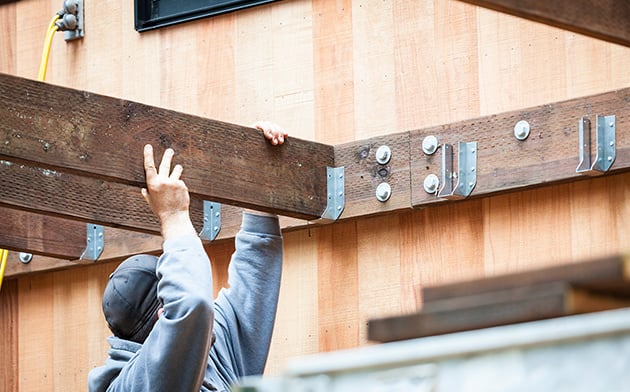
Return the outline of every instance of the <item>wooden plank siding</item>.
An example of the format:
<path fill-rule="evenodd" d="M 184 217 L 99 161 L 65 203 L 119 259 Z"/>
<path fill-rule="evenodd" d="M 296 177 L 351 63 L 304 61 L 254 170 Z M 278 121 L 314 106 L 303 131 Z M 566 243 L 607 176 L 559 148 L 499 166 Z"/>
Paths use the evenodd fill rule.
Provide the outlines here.
<path fill-rule="evenodd" d="M 58 34 L 53 41 L 47 79 L 51 83 L 236 124 L 249 124 L 258 119 L 271 119 L 285 126 L 293 137 L 334 145 L 416 130 L 630 87 L 630 49 L 457 1 L 377 0 L 289 0 L 141 34 L 133 30 L 133 3 L 117 0 L 86 6 L 86 37 L 68 44 Z M 452 203 L 444 203 L 285 232 L 285 259 L 279 311 L 266 374 L 277 375 L 291 357 L 366 344 L 366 320 L 412 312 L 422 308 L 422 287 L 566 263 L 628 251 L 630 240 L 630 173 L 620 174 Z M 1 296 L 0 334 L 6 334 L 10 318 L 17 338 L 8 340 L 19 359 L 5 382 L 14 390 L 83 391 L 87 371 L 105 360 L 108 331 L 100 312 L 100 294 L 116 262 L 75 269 L 18 276 L 4 283 Z M 0 37 L 0 72 L 36 79 L 46 26 L 58 6 L 42 0 L 30 0 L 0 5 L 0 24 L 10 32 Z M 217 287 L 226 284 L 225 270 L 233 247 L 229 240 L 206 245 L 213 262 Z"/>

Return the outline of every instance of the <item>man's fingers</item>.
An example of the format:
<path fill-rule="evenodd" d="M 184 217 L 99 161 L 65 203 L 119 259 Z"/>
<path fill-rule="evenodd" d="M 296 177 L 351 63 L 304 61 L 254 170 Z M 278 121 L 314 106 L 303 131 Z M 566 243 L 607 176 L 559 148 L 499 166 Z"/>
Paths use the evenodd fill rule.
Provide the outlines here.
<path fill-rule="evenodd" d="M 158 175 L 164 176 L 168 177 L 170 172 L 171 165 L 174 152 L 171 148 L 167 148 L 164 152 L 159 168 Z"/>
<path fill-rule="evenodd" d="M 253 127 L 258 129 L 262 131 L 266 139 L 267 139 L 274 145 L 283 144 L 285 140 L 288 136 L 288 132 L 276 124 L 271 122 L 265 121 L 259 121 L 254 123 Z"/>
<path fill-rule="evenodd" d="M 155 166 L 152 146 L 148 144 L 144 146 L 144 164 L 145 172 L 147 176 L 154 175 L 155 173 Z"/>
<path fill-rule="evenodd" d="M 183 171 L 183 167 L 179 164 L 177 164 L 173 169 L 172 174 L 171 172 L 170 178 L 175 180 L 179 180 L 181 175 Z"/>

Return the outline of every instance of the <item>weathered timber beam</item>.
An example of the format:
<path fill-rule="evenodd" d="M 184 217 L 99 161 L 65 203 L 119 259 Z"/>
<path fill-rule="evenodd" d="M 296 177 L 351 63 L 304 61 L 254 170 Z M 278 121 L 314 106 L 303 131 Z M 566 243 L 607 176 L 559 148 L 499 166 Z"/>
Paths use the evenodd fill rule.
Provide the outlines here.
<path fill-rule="evenodd" d="M 9 256 L 4 276 L 8 279 L 26 274 L 74 268 L 95 263 L 107 263 L 121 261 L 132 255 L 140 253 L 160 254 L 162 250 L 162 237 L 158 235 L 109 227 L 104 226 L 104 247 L 103 252 L 97 261 L 81 260 L 72 256 L 83 249 L 77 244 L 73 245 L 72 240 L 85 241 L 85 223 L 17 210 L 5 208 L 0 208 L 0 213 L 7 212 L 11 218 L 4 221 L 11 225 L 15 225 L 15 220 L 34 219 L 38 224 L 36 231 L 41 227 L 53 227 L 59 231 L 59 235 L 54 234 L 59 240 L 54 246 L 65 250 L 56 252 L 53 247 L 39 244 L 52 241 L 46 236 L 37 237 L 37 232 L 28 231 L 23 238 L 17 238 L 18 234 L 14 232 L 15 228 L 11 226 L 9 231 L 0 227 L 0 248 L 10 249 Z M 206 243 L 207 247 L 215 243 L 232 239 L 240 227 L 242 208 L 230 206 L 222 206 L 222 217 L 221 230 L 215 241 Z M 293 218 L 280 217 L 280 222 L 285 231 L 293 227 L 301 227 L 306 223 Z M 31 262 L 24 264 L 19 259 L 19 252 L 32 253 L 33 257 Z M 25 218 L 19 214 L 29 215 Z"/>
<path fill-rule="evenodd" d="M 478 142 L 477 183 L 471 197 L 479 197 L 541 185 L 570 181 L 586 177 L 575 172 L 578 162 L 578 121 L 581 116 L 616 115 L 617 138 L 616 142 L 617 158 L 608 174 L 619 173 L 630 169 L 630 134 L 627 130 L 630 122 L 630 88 L 586 97 L 414 131 L 387 135 L 333 147 L 334 161 L 326 166 L 345 166 L 345 209 L 340 219 L 376 214 L 450 201 L 424 192 L 422 184 L 427 174 L 441 174 L 441 152 L 431 155 L 424 154 L 421 147 L 424 136 L 436 135 L 441 143 L 450 143 L 456 146 L 458 141 Z M 29 124 L 50 121 L 59 125 L 53 113 L 41 108 L 34 109 L 35 116 L 26 108 L 33 103 L 22 97 L 27 103 L 0 106 L 0 137 L 4 136 L 4 143 L 0 143 L 0 206 L 73 220 L 132 230 L 140 233 L 125 232 L 130 239 L 141 233 L 148 233 L 159 239 L 157 222 L 140 196 L 139 189 L 143 182 L 141 157 L 125 149 L 127 144 L 134 143 L 140 149 L 146 140 L 136 132 L 129 143 L 126 135 L 119 136 L 123 141 L 120 151 L 99 152 L 92 142 L 93 152 L 81 144 L 86 154 L 76 159 L 88 162 L 86 170 L 74 161 L 70 154 L 57 151 L 66 147 L 75 153 L 81 149 L 73 148 L 73 138 L 90 139 L 95 130 L 86 131 L 59 133 L 70 139 L 58 138 L 56 147 L 38 136 L 32 136 L 18 127 L 22 122 L 4 120 L 8 116 L 30 118 Z M 231 238 L 239 228 L 241 207 L 223 204 L 221 230 L 218 239 Z M 517 141 L 512 130 L 518 120 L 528 120 L 532 134 L 524 141 Z M 191 210 L 195 226 L 200 229 L 202 225 L 202 199 L 193 192 Z M 391 186 L 392 197 L 384 203 L 375 198 L 376 187 L 385 181 Z M 381 145 L 390 146 L 392 159 L 385 164 L 378 163 L 374 154 Z M 308 221 L 283 216 L 281 223 L 285 230 L 305 226 Z M 206 159 L 202 151 L 187 155 L 186 167 L 199 168 L 195 157 L 202 161 Z M 249 135 L 243 133 L 243 148 L 237 146 L 227 154 L 238 155 L 238 151 L 248 151 Z M 258 142 L 272 154 L 285 148 L 288 144 L 278 149 L 270 146 L 258 134 Z M 123 258 L 138 251 L 132 245 L 126 252 L 116 251 L 112 258 Z M 117 170 L 92 162 L 109 158 Z M 304 175 L 299 181 L 312 185 L 319 180 Z M 160 244 L 159 240 L 150 247 L 150 252 L 159 252 Z M 157 137 L 152 130 L 144 129 L 144 133 L 152 137 Z M 278 169 L 284 162 L 272 157 Z M 132 154 L 136 159 L 128 164 L 123 164 Z M 289 169 L 301 162 L 289 160 Z M 50 262 L 50 269 L 59 268 L 59 263 Z M 193 170 L 193 175 L 200 177 L 202 170 Z M 88 113 L 81 113 L 80 118 L 92 116 L 86 108 Z M 9 77 L 10 83 L 25 81 Z M 168 140 L 181 138 L 168 134 Z M 47 91 L 48 85 L 36 85 Z M 122 105 L 136 105 L 114 100 Z M 109 256 L 104 255 L 99 261 L 107 260 Z M 246 133 L 256 131 L 243 128 Z M 0 238 L 0 245 L 8 240 Z M 96 168 L 103 168 L 104 175 Z"/>
<path fill-rule="evenodd" d="M 115 262 L 123 260 L 131 255 L 140 253 L 159 254 L 161 251 L 162 237 L 160 236 L 130 231 L 108 227 L 104 227 L 105 246 L 101 255 L 96 262 L 100 264 L 104 263 Z M 22 263 L 19 259 L 19 252 L 24 250 L 9 251 L 5 275 L 5 279 L 13 278 L 21 275 L 42 272 L 65 269 L 74 268 L 95 263 L 91 261 L 82 261 L 78 259 L 68 259 L 58 258 L 27 251 L 25 253 L 33 253 L 32 260 L 26 264 Z"/>
<path fill-rule="evenodd" d="M 290 137 L 281 148 L 272 147 L 257 130 L 128 101 L 62 87 L 0 73 L 0 158 L 15 163 L 30 163 L 34 166 L 97 178 L 128 185 L 142 186 L 145 181 L 142 160 L 143 144 L 152 143 L 160 153 L 169 146 L 177 152 L 176 161 L 185 167 L 184 177 L 192 195 L 198 198 L 304 219 L 319 219 L 327 206 L 326 167 L 333 165 L 333 147 Z"/>
<path fill-rule="evenodd" d="M 595 115 L 616 115 L 616 159 L 607 174 L 622 173 L 630 168 L 630 88 L 620 90 L 554 103 L 417 130 L 382 136 L 335 146 L 335 166 L 345 166 L 346 194 L 345 210 L 339 219 L 344 219 L 399 210 L 410 207 L 418 208 L 450 201 L 425 192 L 423 185 L 427 175 L 434 174 L 441 178 L 442 164 L 442 147 L 430 156 L 422 151 L 422 144 L 425 137 L 432 135 L 437 137 L 440 144 L 453 144 L 455 151 L 454 167 L 457 168 L 457 142 L 478 142 L 477 161 L 477 183 L 470 197 L 479 197 L 527 188 L 588 178 L 575 172 L 579 162 L 578 122 L 581 117 L 590 115 L 592 126 L 593 151 L 595 147 Z M 530 136 L 522 142 L 514 137 L 514 127 L 519 120 L 526 120 L 530 125 Z M 385 202 L 378 201 L 375 196 L 377 186 L 385 182 L 391 186 L 391 198 Z M 383 145 L 389 146 L 392 152 L 390 161 L 383 165 L 376 161 L 376 151 Z"/>
<path fill-rule="evenodd" d="M 87 177 L 4 160 L 0 160 L 0 204 L 11 208 L 28 210 L 84 222 L 111 226 L 158 234 L 160 229 L 157 219 L 151 212 L 138 187 L 104 180 L 100 178 Z M 197 228 L 201 228 L 201 215 L 202 203 L 193 198 L 191 202 L 192 216 Z"/>
<path fill-rule="evenodd" d="M 619 173 L 630 169 L 630 87 L 621 90 L 520 110 L 414 131 L 410 135 L 411 202 L 413 207 L 424 207 L 430 204 L 447 200 L 425 192 L 422 184 L 429 173 L 441 177 L 443 147 L 430 156 L 423 152 L 422 143 L 426 136 L 435 135 L 441 143 L 453 144 L 457 158 L 457 142 L 477 142 L 476 185 L 470 197 L 477 197 L 534 187 L 577 180 L 587 177 L 576 172 L 579 161 L 579 151 L 578 124 L 581 117 L 590 115 L 591 122 L 592 156 L 595 156 L 595 115 L 616 115 L 616 159 L 607 174 Z M 522 119 L 530 124 L 530 136 L 522 142 L 514 136 L 514 127 Z M 455 157 L 454 168 L 459 166 Z"/>
<path fill-rule="evenodd" d="M 86 247 L 87 239 L 86 224 L 75 221 L 48 216 L 36 213 L 21 211 L 0 206 L 0 214 L 2 220 L 0 224 L 0 248 L 20 251 L 28 248 L 29 253 L 40 254 L 66 259 L 79 259 Z"/>
<path fill-rule="evenodd" d="M 410 161 L 411 157 L 409 149 L 410 143 L 410 132 L 404 132 L 396 134 L 376 137 L 370 139 L 342 144 L 335 147 L 335 166 L 344 166 L 346 199 L 344 211 L 341 219 L 381 213 L 409 208 L 411 197 Z M 385 202 L 378 201 L 375 195 L 376 190 L 380 183 L 388 183 L 391 188 L 391 197 Z M 385 164 L 378 164 L 376 157 L 376 152 L 380 146 L 388 146 L 391 151 L 391 160 Z"/>
<path fill-rule="evenodd" d="M 630 2 L 625 0 L 496 0 L 459 0 L 471 4 L 557 27 L 570 31 L 626 46 L 630 46 Z"/>

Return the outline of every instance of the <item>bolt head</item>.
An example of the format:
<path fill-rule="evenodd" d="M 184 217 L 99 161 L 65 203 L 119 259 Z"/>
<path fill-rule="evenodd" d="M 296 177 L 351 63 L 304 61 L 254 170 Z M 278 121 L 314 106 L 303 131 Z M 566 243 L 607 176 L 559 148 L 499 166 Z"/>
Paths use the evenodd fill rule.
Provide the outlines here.
<path fill-rule="evenodd" d="M 392 190 L 391 192 L 391 187 L 388 183 L 384 182 L 377 186 L 376 193 L 376 197 L 378 201 L 384 202 L 388 200 L 391 196 Z"/>
<path fill-rule="evenodd" d="M 19 261 L 25 264 L 29 263 L 32 259 L 33 255 L 29 253 L 20 252 L 19 255 Z"/>
<path fill-rule="evenodd" d="M 378 148 L 376 154 L 376 159 L 379 164 L 384 165 L 388 163 L 390 161 L 391 157 L 391 150 L 388 146 L 384 145 Z"/>
<path fill-rule="evenodd" d="M 434 174 L 430 174 L 424 178 L 424 191 L 430 194 L 434 194 L 437 192 L 439 184 L 439 178 Z"/>
<path fill-rule="evenodd" d="M 519 120 L 521 121 L 518 121 L 514 128 L 514 135 L 518 140 L 522 141 L 526 139 L 529 135 L 530 133 L 530 125 L 527 121 L 523 120 Z"/>
<path fill-rule="evenodd" d="M 438 141 L 437 137 L 433 135 L 429 135 L 423 139 L 422 148 L 423 152 L 428 155 L 432 155 L 437 150 L 438 146 Z"/>

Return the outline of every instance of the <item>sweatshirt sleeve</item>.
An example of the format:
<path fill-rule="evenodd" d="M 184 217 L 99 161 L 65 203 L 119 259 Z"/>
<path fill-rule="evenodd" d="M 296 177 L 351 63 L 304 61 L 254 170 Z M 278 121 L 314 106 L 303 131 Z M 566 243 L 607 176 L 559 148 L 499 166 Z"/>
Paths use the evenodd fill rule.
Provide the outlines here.
<path fill-rule="evenodd" d="M 282 265 L 282 237 L 277 217 L 244 213 L 241 228 L 235 239 L 236 249 L 228 269 L 228 287 L 221 290 L 215 302 L 215 329 L 216 339 L 211 356 L 219 371 L 226 379 L 239 378 L 245 376 L 262 374 L 266 363 L 276 314 L 280 285 Z"/>
<path fill-rule="evenodd" d="M 165 242 L 163 246 L 164 252 L 157 264 L 158 288 L 158 296 L 162 302 L 164 310 L 148 337 L 138 352 L 122 369 L 118 377 L 112 382 L 109 391 L 199 391 L 204 377 L 210 346 L 214 314 L 212 297 L 213 293 L 210 262 L 199 238 L 195 236 L 181 236 Z"/>

